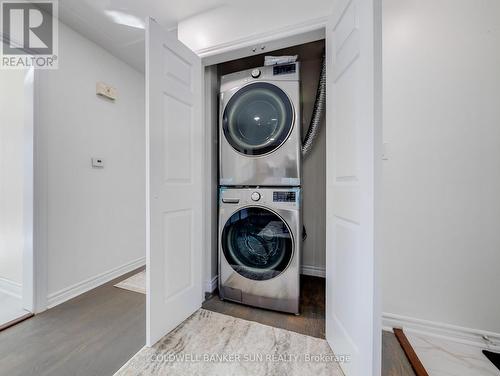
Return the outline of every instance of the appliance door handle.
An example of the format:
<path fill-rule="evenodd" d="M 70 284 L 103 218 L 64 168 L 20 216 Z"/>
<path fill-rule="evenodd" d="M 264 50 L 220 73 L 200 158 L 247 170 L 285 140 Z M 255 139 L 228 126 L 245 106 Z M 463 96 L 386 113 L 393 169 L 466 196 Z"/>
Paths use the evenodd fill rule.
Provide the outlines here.
<path fill-rule="evenodd" d="M 234 204 L 238 204 L 240 200 L 236 198 L 223 198 L 222 201 L 224 203 Z"/>

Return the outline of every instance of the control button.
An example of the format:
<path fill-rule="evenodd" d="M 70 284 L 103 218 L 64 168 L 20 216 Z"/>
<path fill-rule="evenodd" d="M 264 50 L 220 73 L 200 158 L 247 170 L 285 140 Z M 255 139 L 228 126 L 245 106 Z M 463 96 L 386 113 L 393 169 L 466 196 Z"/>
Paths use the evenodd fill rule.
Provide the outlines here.
<path fill-rule="evenodd" d="M 253 192 L 251 196 L 251 199 L 254 201 L 259 201 L 261 197 L 260 193 L 256 192 Z"/>
<path fill-rule="evenodd" d="M 257 78 L 261 75 L 261 71 L 258 69 L 254 69 L 253 71 L 252 69 L 251 75 L 253 78 Z"/>

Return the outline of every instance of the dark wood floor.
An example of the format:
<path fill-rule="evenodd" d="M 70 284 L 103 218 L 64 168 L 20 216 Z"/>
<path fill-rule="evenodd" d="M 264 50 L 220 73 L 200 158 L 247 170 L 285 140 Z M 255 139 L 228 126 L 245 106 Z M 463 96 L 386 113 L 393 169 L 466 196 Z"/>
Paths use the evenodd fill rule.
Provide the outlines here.
<path fill-rule="evenodd" d="M 394 333 L 386 331 L 383 331 L 382 338 L 382 376 L 416 376 L 409 362 Z"/>
<path fill-rule="evenodd" d="M 0 332 L 0 376 L 110 376 L 138 351 L 142 348 L 145 342 L 145 295 L 113 287 L 119 281 L 131 276 L 135 271 L 119 278 L 17 325 Z M 318 337 L 324 338 L 325 326 L 324 322 L 325 304 L 324 280 L 312 277 L 303 277 L 302 284 L 301 316 L 298 316 L 269 311 L 220 300 L 217 296 L 212 296 L 202 305 L 206 309 Z M 415 376 L 393 333 L 383 332 L 383 376 Z"/>
<path fill-rule="evenodd" d="M 252 307 L 228 301 L 222 301 L 216 294 L 211 296 L 203 303 L 202 307 L 208 310 L 244 319 L 261 323 L 267 325 L 277 327 L 320 338 L 325 338 L 325 286 L 324 279 L 315 277 L 301 276 L 301 292 L 300 315 L 289 314 Z"/>
<path fill-rule="evenodd" d="M 100 287 L 12 327 L 0 332 L 0 376 L 103 376 L 112 375 L 145 344 L 146 319 L 145 312 L 145 295 L 117 288 L 112 285 L 137 272 L 137 270 Z"/>

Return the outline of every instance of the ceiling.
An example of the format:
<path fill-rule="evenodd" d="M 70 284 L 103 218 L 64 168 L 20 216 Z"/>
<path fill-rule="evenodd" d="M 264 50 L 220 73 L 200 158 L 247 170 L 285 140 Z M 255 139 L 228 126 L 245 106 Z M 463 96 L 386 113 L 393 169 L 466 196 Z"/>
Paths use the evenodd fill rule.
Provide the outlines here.
<path fill-rule="evenodd" d="M 268 22 L 272 22 L 277 13 L 281 20 L 292 17 L 293 9 L 302 17 L 306 18 L 307 9 L 316 9 L 316 13 L 325 14 L 326 4 L 329 8 L 330 0 L 287 0 L 288 11 L 284 12 L 281 2 L 265 0 L 254 0 L 250 2 L 246 0 L 59 0 L 59 18 L 65 24 L 138 70 L 144 73 L 145 48 L 144 41 L 145 37 L 144 22 L 148 16 L 152 17 L 160 24 L 168 30 L 175 30 L 179 23 L 190 19 L 197 20 L 202 15 L 222 12 L 229 7 L 237 12 L 229 17 L 244 17 L 253 19 L 256 23 L 251 22 L 250 27 L 260 28 L 257 21 L 264 17 Z M 211 27 L 201 23 L 200 27 Z M 263 8 L 268 11 L 262 13 Z"/>
<path fill-rule="evenodd" d="M 152 16 L 167 29 L 175 29 L 179 21 L 215 8 L 225 4 L 228 0 L 181 0 L 177 1 L 167 0 L 59 0 L 59 17 L 61 21 L 76 31 L 104 48 L 117 57 L 123 60 L 138 70 L 144 71 L 144 29 L 140 28 L 148 16 Z"/>

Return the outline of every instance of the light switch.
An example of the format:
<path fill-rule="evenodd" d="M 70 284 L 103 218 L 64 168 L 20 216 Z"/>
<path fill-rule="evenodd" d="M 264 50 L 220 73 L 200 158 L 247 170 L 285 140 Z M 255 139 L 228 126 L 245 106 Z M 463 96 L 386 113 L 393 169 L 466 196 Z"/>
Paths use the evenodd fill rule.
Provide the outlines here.
<path fill-rule="evenodd" d="M 104 162 L 102 158 L 93 157 L 91 160 L 92 162 L 92 167 L 95 168 L 103 168 L 104 166 Z"/>

